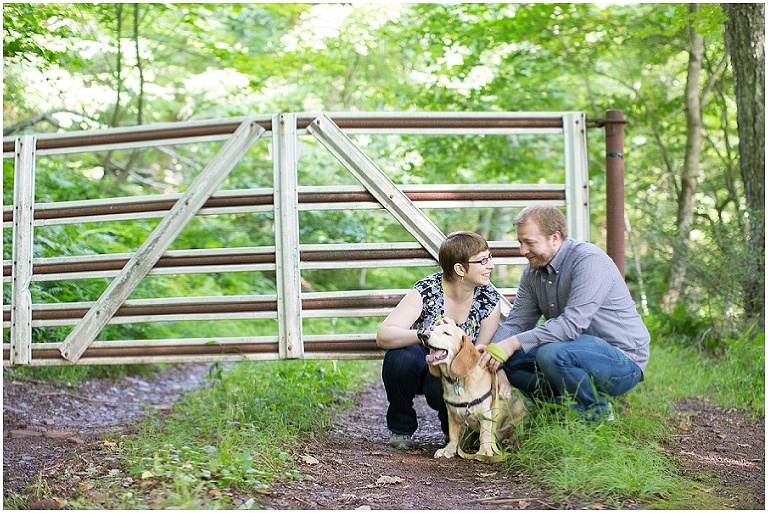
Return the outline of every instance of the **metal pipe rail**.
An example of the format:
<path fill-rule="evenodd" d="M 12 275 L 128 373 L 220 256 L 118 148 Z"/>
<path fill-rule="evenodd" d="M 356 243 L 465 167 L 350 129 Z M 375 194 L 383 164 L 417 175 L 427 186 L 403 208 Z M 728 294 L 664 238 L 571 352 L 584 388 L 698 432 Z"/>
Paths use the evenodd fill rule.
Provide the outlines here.
<path fill-rule="evenodd" d="M 219 296 L 156 298 L 139 300 L 127 300 L 117 311 L 110 324 L 121 324 L 139 322 L 155 322 L 196 319 L 201 320 L 246 319 L 277 319 L 277 299 L 275 295 L 250 295 L 246 296 Z M 406 294 L 408 290 L 379 290 L 375 291 L 345 291 L 335 296 L 327 293 L 304 293 L 300 299 L 305 318 L 352 317 L 388 314 Z M 86 314 L 94 302 L 33 304 L 33 327 L 45 327 L 73 325 Z M 10 323 L 10 308 L 3 308 L 3 323 L 6 328 Z M 507 298 L 514 299 L 514 289 L 501 289 Z"/>
<path fill-rule="evenodd" d="M 276 294 L 266 295 L 184 297 L 127 300 L 117 311 L 115 317 L 127 319 L 121 322 L 133 322 L 140 319 L 144 321 L 154 321 L 180 315 L 225 314 L 219 318 L 253 318 L 257 316 L 268 318 L 276 318 L 277 304 Z M 341 295 L 334 296 L 323 293 L 304 293 L 301 299 L 302 308 L 308 310 L 351 309 L 393 308 L 406 292 L 401 290 L 379 290 L 377 291 L 346 291 Z M 38 304 L 33 307 L 34 317 L 42 321 L 49 321 L 46 325 L 60 325 L 54 321 L 72 321 L 78 319 L 92 306 L 92 302 Z M 8 312 L 4 311 L 4 320 L 8 320 Z"/>
<path fill-rule="evenodd" d="M 495 184 L 491 191 L 487 187 L 465 186 L 403 186 L 402 190 L 411 201 L 426 208 L 507 207 L 520 206 L 532 201 L 561 203 L 565 201 L 565 190 L 561 184 Z M 35 203 L 33 217 L 36 227 L 71 223 L 134 220 L 141 218 L 164 217 L 180 198 L 182 194 L 165 194 L 52 203 Z M 366 188 L 355 186 L 334 187 L 298 187 L 298 207 L 300 211 L 341 209 L 348 210 L 352 204 L 357 209 L 378 209 L 382 206 Z M 252 212 L 271 212 L 274 207 L 274 189 L 270 188 L 231 190 L 215 192 L 199 212 L 200 215 Z M 3 228 L 12 228 L 14 210 L 12 206 L 3 207 Z"/>
<path fill-rule="evenodd" d="M 275 360 L 280 358 L 278 337 L 250 337 L 245 338 L 217 339 L 214 344 L 208 339 L 190 339 L 178 340 L 172 343 L 167 340 L 152 341 L 148 340 L 105 342 L 95 342 L 86 349 L 77 364 L 82 365 L 100 365 L 124 363 L 128 360 L 135 364 L 166 363 L 186 363 L 220 361 Z M 375 335 L 371 334 L 358 335 L 316 336 L 308 335 L 304 337 L 304 352 L 307 359 L 380 359 L 384 352 L 376 346 Z M 33 346 L 30 366 L 62 365 L 69 364 L 60 354 L 60 343 L 40 343 Z M 4 343 L 3 348 L 3 360 L 8 361 L 10 357 L 10 348 Z"/>
<path fill-rule="evenodd" d="M 444 133 L 448 132 L 473 133 L 510 133 L 522 131 L 542 130 L 556 133 L 563 128 L 562 113 L 421 113 L 417 114 L 401 113 L 329 113 L 330 118 L 347 133 Z M 92 151 L 96 148 L 103 149 L 139 146 L 143 147 L 188 142 L 219 140 L 231 136 L 245 118 L 230 118 L 217 120 L 183 123 L 161 123 L 142 126 L 90 131 L 84 133 L 42 134 L 37 137 L 36 150 L 39 155 L 74 151 Z M 305 130 L 320 113 L 302 113 L 296 115 L 296 127 L 300 132 Z M 15 137 L 3 137 L 3 158 L 13 157 Z M 255 117 L 257 123 L 270 135 L 273 129 L 272 116 Z"/>
<path fill-rule="evenodd" d="M 356 268 L 417 266 L 433 266 L 437 263 L 424 248 L 412 243 L 361 243 L 336 245 L 300 245 L 300 269 L 329 269 L 348 268 L 352 265 Z M 186 274 L 191 273 L 272 270 L 276 268 L 275 248 L 270 246 L 258 247 L 204 249 L 168 251 L 156 264 L 150 275 Z M 41 258 L 33 259 L 34 272 L 32 282 L 46 281 L 113 277 L 131 260 L 132 253 Z M 490 244 L 496 262 L 507 264 L 519 264 L 524 262 L 516 243 L 504 244 L 495 242 Z M 9 282 L 11 278 L 12 261 L 3 261 L 3 280 Z"/>

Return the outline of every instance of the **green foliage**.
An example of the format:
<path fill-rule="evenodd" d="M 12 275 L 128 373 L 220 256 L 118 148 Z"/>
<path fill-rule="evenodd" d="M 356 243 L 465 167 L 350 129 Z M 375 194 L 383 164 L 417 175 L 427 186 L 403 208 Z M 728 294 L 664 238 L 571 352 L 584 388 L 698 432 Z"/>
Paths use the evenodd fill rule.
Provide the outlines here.
<path fill-rule="evenodd" d="M 3 58 L 15 61 L 27 61 L 37 63 L 45 67 L 51 67 L 62 63 L 71 63 L 76 57 L 64 46 L 66 42 L 74 40 L 77 36 L 76 30 L 70 20 L 77 15 L 76 10 L 70 6 L 58 5 L 11 3 L 3 3 Z M 57 43 L 51 45 L 52 40 Z"/>
<path fill-rule="evenodd" d="M 669 249 L 676 241 L 678 178 L 688 137 L 683 100 L 687 73 L 688 23 L 705 37 L 704 107 L 703 143 L 687 286 L 681 301 L 698 314 L 701 309 L 726 337 L 721 312 L 738 319 L 741 282 L 730 267 L 745 251 L 743 184 L 737 178 L 733 89 L 729 68 L 717 66 L 724 59 L 723 12 L 718 4 L 626 4 L 457 4 L 368 5 L 306 4 L 10 4 L 4 6 L 5 123 L 14 123 L 14 133 L 60 131 L 155 122 L 240 116 L 247 112 L 340 110 L 361 111 L 507 111 L 586 111 L 592 119 L 602 118 L 607 108 L 621 108 L 630 122 L 626 127 L 626 208 L 638 249 L 635 258 L 651 305 L 665 292 Z M 354 137 L 389 176 L 400 183 L 508 183 L 558 180 L 565 153 L 550 137 L 513 136 L 457 137 Z M 80 154 L 40 160 L 38 198 L 47 201 L 182 190 L 217 150 L 218 144 L 200 144 L 144 151 L 120 150 L 98 155 Z M 303 227 L 302 239 L 355 241 L 404 236 L 384 217 L 347 217 L 331 214 L 311 217 Z M 178 245 L 187 247 L 207 233 L 207 245 L 260 243 L 270 238 L 269 217 L 233 220 L 207 219 L 186 230 Z M 357 183 L 308 136 L 303 144 L 299 183 L 317 185 Z M 590 130 L 591 198 L 594 241 L 603 241 L 605 211 L 602 132 Z M 225 188 L 271 187 L 272 171 L 266 143 L 260 144 L 226 181 Z M 506 221 L 489 214 L 482 219 L 467 215 L 466 224 L 496 236 L 512 231 Z M 462 214 L 435 218 L 440 227 L 453 228 Z M 10 199 L 9 165 L 4 163 L 5 202 Z M 34 123 L 34 115 L 51 112 Z M 114 231 L 98 237 L 117 237 Z"/>
<path fill-rule="evenodd" d="M 660 341 L 666 340 L 679 341 L 701 350 L 713 351 L 716 347 L 718 341 L 709 335 L 711 328 L 710 319 L 694 314 L 684 305 L 679 305 L 672 314 L 659 313 L 645 318 L 645 323 L 651 334 L 653 340 Z"/>

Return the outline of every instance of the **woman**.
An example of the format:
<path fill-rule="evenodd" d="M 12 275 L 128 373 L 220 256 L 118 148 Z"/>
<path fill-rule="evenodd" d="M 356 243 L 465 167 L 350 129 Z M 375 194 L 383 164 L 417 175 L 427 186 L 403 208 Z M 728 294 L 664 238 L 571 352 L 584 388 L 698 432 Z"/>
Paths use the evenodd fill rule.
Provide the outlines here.
<path fill-rule="evenodd" d="M 382 367 L 382 377 L 388 398 L 387 424 L 391 434 L 389 445 L 397 449 L 406 450 L 413 447 L 412 435 L 417 430 L 417 417 L 413 404 L 416 394 L 424 394 L 430 407 L 437 410 L 443 432 L 448 433 L 447 412 L 442 396 L 442 386 L 439 379 L 428 373 L 426 358 L 428 351 L 422 344 L 419 335 L 443 319 L 449 319 L 463 329 L 475 344 L 488 345 L 500 322 L 499 305 L 500 295 L 489 281 L 494 266 L 487 241 L 475 232 L 459 231 L 449 234 L 439 249 L 438 259 L 442 271 L 429 275 L 417 282 L 382 323 L 377 334 L 377 345 L 386 350 Z"/>

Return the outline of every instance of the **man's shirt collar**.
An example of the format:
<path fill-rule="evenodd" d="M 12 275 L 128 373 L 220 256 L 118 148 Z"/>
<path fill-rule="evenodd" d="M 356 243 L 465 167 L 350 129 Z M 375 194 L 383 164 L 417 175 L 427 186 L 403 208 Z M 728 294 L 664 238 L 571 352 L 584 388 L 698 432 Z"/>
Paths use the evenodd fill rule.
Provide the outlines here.
<path fill-rule="evenodd" d="M 566 237 L 561 245 L 561 246 L 556 254 L 546 267 L 545 267 L 547 274 L 559 274 L 560 270 L 562 267 L 566 258 L 567 258 L 567 254 L 570 250 L 573 242 L 573 239 Z"/>

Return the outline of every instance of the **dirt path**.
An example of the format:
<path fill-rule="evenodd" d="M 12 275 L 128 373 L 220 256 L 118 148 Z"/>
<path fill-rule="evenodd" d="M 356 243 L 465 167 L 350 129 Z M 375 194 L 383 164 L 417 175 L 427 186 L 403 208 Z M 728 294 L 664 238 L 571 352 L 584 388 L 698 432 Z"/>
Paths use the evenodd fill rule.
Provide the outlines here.
<path fill-rule="evenodd" d="M 356 399 L 357 407 L 349 410 L 338 419 L 330 436 L 309 445 L 301 459 L 301 471 L 308 479 L 281 483 L 272 487 L 272 495 L 261 503 L 271 509 L 354 509 L 417 510 L 548 509 L 578 508 L 580 504 L 565 504 L 552 501 L 543 490 L 533 487 L 521 477 L 503 475 L 501 464 L 491 464 L 459 459 L 433 459 L 434 452 L 445 444 L 435 412 L 428 408 L 422 396 L 417 398 L 416 405 L 420 427 L 414 435 L 417 447 L 410 451 L 399 451 L 389 448 L 385 416 L 387 405 L 383 385 L 374 384 Z"/>
<path fill-rule="evenodd" d="M 415 451 L 401 452 L 388 448 L 384 416 L 386 405 L 382 386 L 376 382 L 357 398 L 357 406 L 339 417 L 332 432 L 321 441 L 309 443 L 297 458 L 305 480 L 274 483 L 268 495 L 258 495 L 259 505 L 271 509 L 377 509 L 394 510 L 417 509 L 594 509 L 605 505 L 569 501 L 556 501 L 520 476 L 502 474 L 500 465 L 461 460 L 434 460 L 431 455 L 443 443 L 436 417 L 421 399 L 416 402 L 420 427 L 414 436 L 419 445 Z M 68 499 L 83 491 L 83 484 L 101 475 L 120 472 L 120 464 L 104 442 L 104 433 L 129 431 L 133 421 L 143 415 L 147 408 L 166 409 L 183 391 L 197 388 L 207 370 L 207 365 L 178 366 L 160 376 L 94 380 L 75 389 L 22 380 L 8 380 L 4 373 L 3 396 L 3 476 L 4 498 L 9 491 L 23 497 L 28 486 L 41 486 L 47 489 L 44 500 L 28 500 L 27 507 L 51 509 L 64 505 L 52 498 Z M 750 422 L 738 413 L 726 411 L 697 401 L 687 401 L 676 405 L 681 430 L 671 437 L 668 449 L 691 478 L 708 471 L 716 474 L 721 482 L 714 492 L 728 499 L 732 508 L 765 510 L 765 422 Z M 625 509 L 643 508 L 636 504 L 622 504 Z M 99 490 L 87 490 L 98 501 Z"/>

